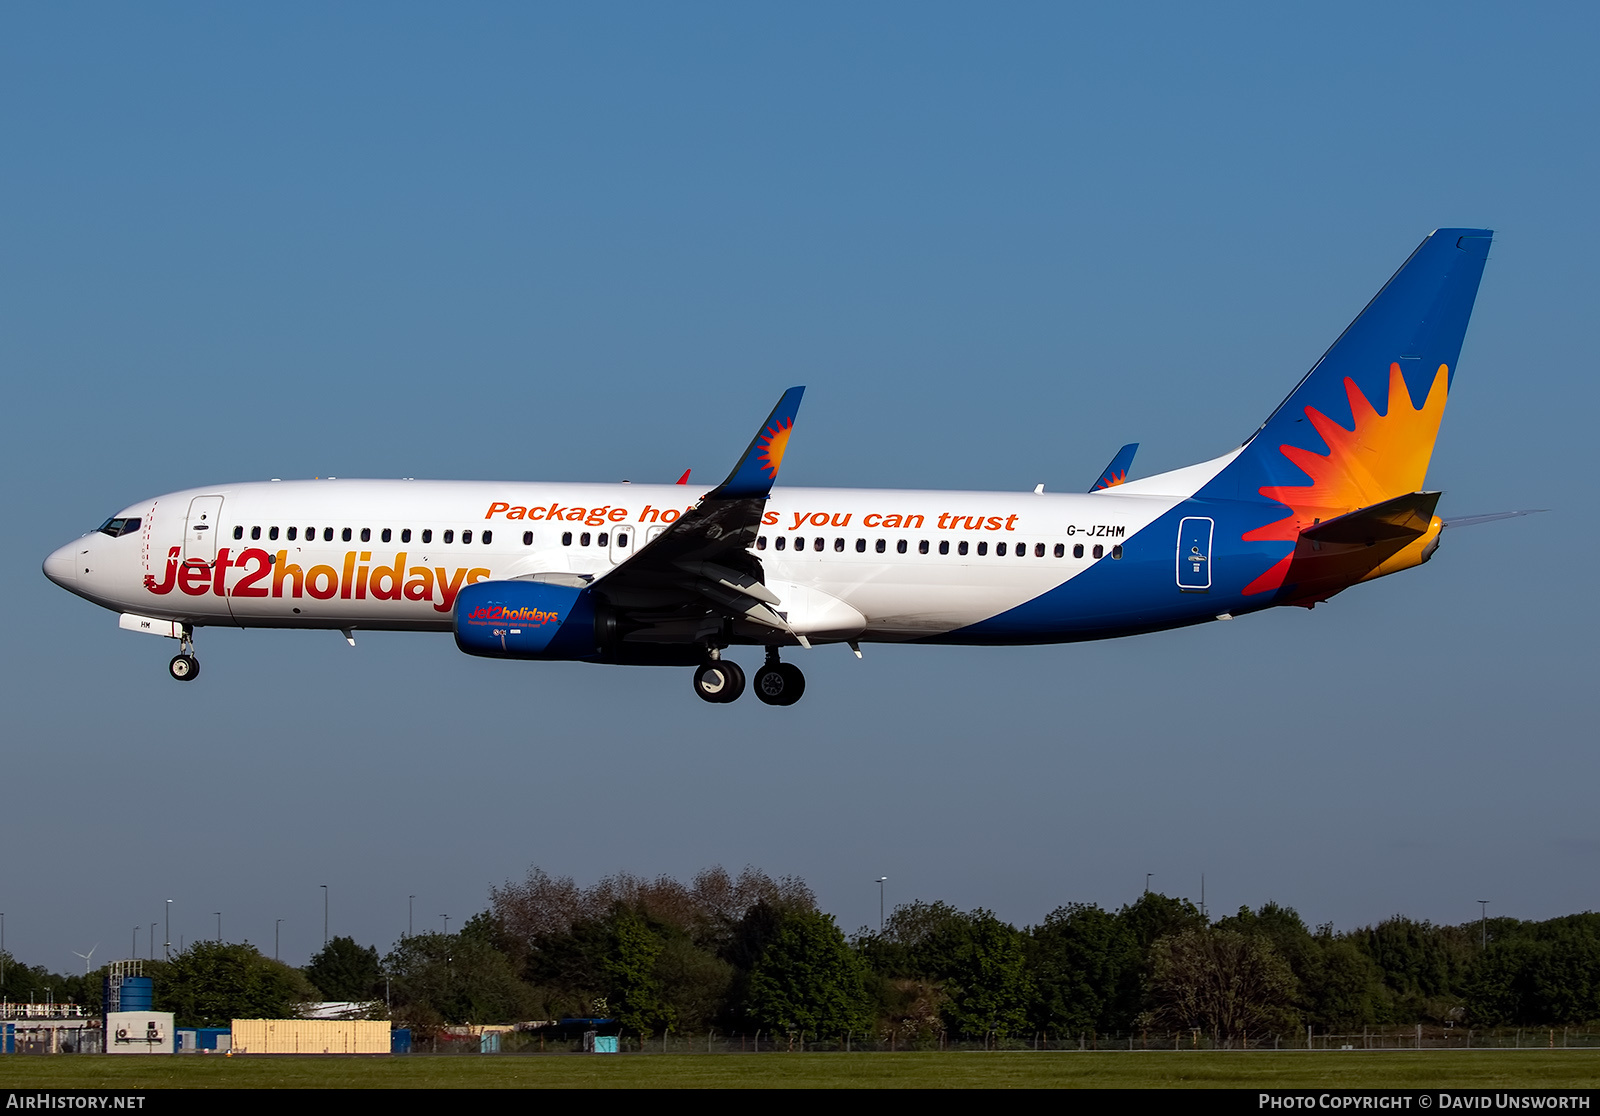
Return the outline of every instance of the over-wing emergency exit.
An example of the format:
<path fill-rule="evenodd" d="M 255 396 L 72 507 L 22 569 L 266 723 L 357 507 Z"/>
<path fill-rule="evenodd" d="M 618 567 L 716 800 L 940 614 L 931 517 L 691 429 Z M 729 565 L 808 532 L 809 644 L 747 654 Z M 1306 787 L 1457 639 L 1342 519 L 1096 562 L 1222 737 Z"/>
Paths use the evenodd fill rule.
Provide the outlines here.
<path fill-rule="evenodd" d="M 452 632 L 461 651 L 484 657 L 693 667 L 694 691 L 709 703 L 733 702 L 746 689 L 746 672 L 727 652 L 740 646 L 765 649 L 751 686 L 765 704 L 792 705 L 805 689 L 792 652 L 830 643 L 902 642 L 1006 645 L 1101 639 L 1226 619 L 1282 604 L 1312 606 L 1355 584 L 1417 566 L 1432 557 L 1445 524 L 1424 481 L 1491 240 L 1489 230 L 1441 229 L 1429 236 L 1244 445 L 1206 463 L 1128 481 L 1135 444 L 1124 447 L 1088 494 L 773 488 L 795 428 L 802 388 L 785 392 L 726 479 L 709 491 L 678 485 L 328 480 L 212 485 L 138 501 L 44 561 L 54 583 L 119 614 L 122 627 L 179 641 L 169 672 L 180 681 L 196 678 L 195 631 L 206 626 L 322 628 L 354 640 L 357 629 Z"/>

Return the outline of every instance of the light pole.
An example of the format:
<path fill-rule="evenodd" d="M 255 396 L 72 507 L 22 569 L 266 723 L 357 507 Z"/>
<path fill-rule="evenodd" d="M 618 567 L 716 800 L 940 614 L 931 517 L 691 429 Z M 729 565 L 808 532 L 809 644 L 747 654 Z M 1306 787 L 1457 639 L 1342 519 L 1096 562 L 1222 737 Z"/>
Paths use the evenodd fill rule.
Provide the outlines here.
<path fill-rule="evenodd" d="M 216 940 L 220 944 L 222 940 L 221 929 L 221 912 L 215 912 L 217 920 L 217 936 Z"/>
<path fill-rule="evenodd" d="M 1486 906 L 1489 901 L 1480 899 L 1480 909 L 1481 941 L 1481 949 L 1486 951 Z"/>
<path fill-rule="evenodd" d="M 883 932 L 885 923 L 884 910 L 885 912 L 884 897 L 884 887 L 887 877 L 880 877 L 875 882 L 879 883 L 880 891 L 880 936 Z"/>
<path fill-rule="evenodd" d="M 444 935 L 448 937 L 448 924 L 449 916 L 446 914 L 442 914 L 441 917 L 443 919 Z"/>
<path fill-rule="evenodd" d="M 324 948 L 326 948 L 328 941 L 328 885 L 322 884 L 321 886 L 324 891 L 325 907 L 324 930 Z"/>
<path fill-rule="evenodd" d="M 1153 873 L 1146 873 L 1145 894 L 1149 894 L 1150 890 L 1150 881 L 1153 877 Z"/>
<path fill-rule="evenodd" d="M 414 936 L 414 903 L 415 895 L 408 896 L 408 936 Z"/>
<path fill-rule="evenodd" d="M 282 918 L 275 919 L 274 959 L 279 961 L 279 940 Z"/>
<path fill-rule="evenodd" d="M 4 982 L 4 968 L 5 956 L 4 943 L 4 912 L 0 912 L 0 988 L 3 988 Z"/>
<path fill-rule="evenodd" d="M 166 901 L 166 916 L 164 940 L 164 948 L 165 958 L 170 961 L 170 912 L 172 900 L 169 897 Z"/>
<path fill-rule="evenodd" d="M 130 959 L 136 959 L 137 955 L 137 934 L 138 926 L 134 926 L 132 933 L 132 946 L 130 954 Z"/>
<path fill-rule="evenodd" d="M 157 924 L 153 923 L 150 924 L 149 945 L 149 959 L 153 961 L 153 954 L 154 934 Z"/>

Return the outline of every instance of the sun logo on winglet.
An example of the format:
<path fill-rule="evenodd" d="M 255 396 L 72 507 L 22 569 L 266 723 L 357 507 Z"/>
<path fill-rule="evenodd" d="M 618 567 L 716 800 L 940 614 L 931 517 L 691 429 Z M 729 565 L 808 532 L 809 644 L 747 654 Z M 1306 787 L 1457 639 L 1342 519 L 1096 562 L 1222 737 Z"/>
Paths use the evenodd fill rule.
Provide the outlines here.
<path fill-rule="evenodd" d="M 1352 379 L 1344 379 L 1352 414 L 1352 426 L 1349 430 L 1313 407 L 1305 407 L 1306 416 L 1328 447 L 1327 455 L 1285 444 L 1279 450 L 1311 479 L 1310 485 L 1261 487 L 1260 494 L 1289 508 L 1285 517 L 1243 535 L 1243 541 L 1296 541 L 1302 530 L 1318 522 L 1422 489 L 1448 395 L 1449 370 L 1441 363 L 1422 406 L 1416 409 L 1398 363 L 1391 363 L 1387 414 L 1380 414 Z M 1246 594 L 1269 592 L 1282 587 L 1293 555 L 1289 554 L 1244 588 Z"/>
<path fill-rule="evenodd" d="M 757 440 L 758 454 L 757 461 L 769 480 L 776 479 L 788 442 L 793 425 L 793 418 L 786 418 L 764 430 Z"/>
<path fill-rule="evenodd" d="M 1127 470 L 1116 473 L 1107 473 L 1096 486 L 1097 491 L 1121 485 L 1126 482 Z"/>

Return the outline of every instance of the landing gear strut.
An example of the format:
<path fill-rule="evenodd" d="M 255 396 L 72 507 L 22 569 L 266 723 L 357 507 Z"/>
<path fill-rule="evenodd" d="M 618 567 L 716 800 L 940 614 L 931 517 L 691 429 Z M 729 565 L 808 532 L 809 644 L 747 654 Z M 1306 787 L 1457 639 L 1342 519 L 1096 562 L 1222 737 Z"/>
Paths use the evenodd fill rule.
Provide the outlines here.
<path fill-rule="evenodd" d="M 169 672 L 174 679 L 180 681 L 192 681 L 199 675 L 200 665 L 194 651 L 191 630 L 186 626 L 180 644 L 180 653 L 169 661 Z"/>
<path fill-rule="evenodd" d="M 732 702 L 742 695 L 746 684 L 745 674 L 738 664 L 730 660 L 721 659 L 719 653 L 713 652 L 714 657 L 696 670 L 693 682 L 695 693 L 704 701 L 719 704 Z"/>
<path fill-rule="evenodd" d="M 796 703 L 804 693 L 805 683 L 803 674 L 795 665 L 779 662 L 777 648 L 769 646 L 765 663 L 755 674 L 753 681 L 754 692 L 763 703 L 776 706 L 787 706 Z"/>

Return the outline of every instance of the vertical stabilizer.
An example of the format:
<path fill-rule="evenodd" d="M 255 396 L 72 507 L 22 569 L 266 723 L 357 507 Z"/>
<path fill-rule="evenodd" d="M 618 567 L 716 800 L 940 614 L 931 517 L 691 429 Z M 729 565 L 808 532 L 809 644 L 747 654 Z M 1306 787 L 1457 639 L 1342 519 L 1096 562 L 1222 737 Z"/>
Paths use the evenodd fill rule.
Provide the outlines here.
<path fill-rule="evenodd" d="M 1243 536 L 1244 541 L 1281 543 L 1282 556 L 1245 591 L 1264 592 L 1281 587 L 1295 542 L 1303 528 L 1422 489 L 1489 247 L 1492 231 L 1479 229 L 1439 229 L 1427 238 L 1341 335 L 1226 468 L 1199 493 L 1201 497 L 1265 501 L 1259 519 Z"/>

